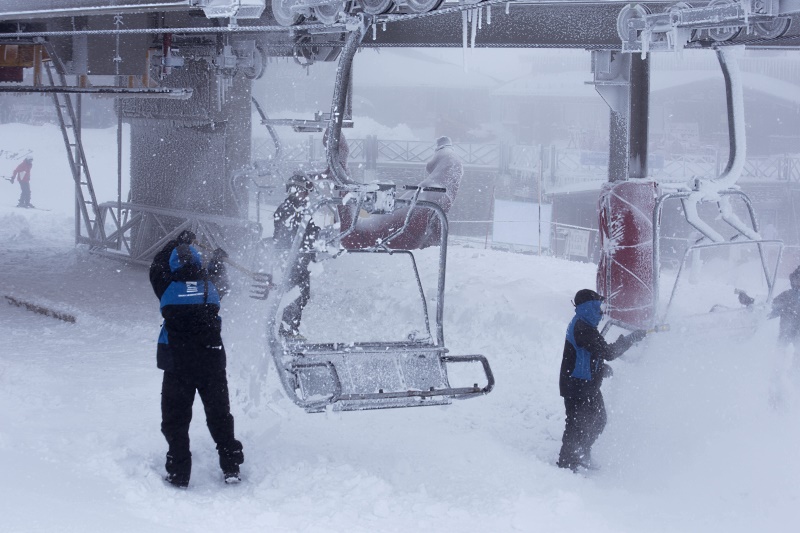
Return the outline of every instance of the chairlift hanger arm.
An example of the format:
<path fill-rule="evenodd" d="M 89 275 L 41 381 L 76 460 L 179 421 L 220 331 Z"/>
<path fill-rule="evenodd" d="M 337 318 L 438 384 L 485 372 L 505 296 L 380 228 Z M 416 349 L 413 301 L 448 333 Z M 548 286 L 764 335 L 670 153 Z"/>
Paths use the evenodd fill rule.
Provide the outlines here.
<path fill-rule="evenodd" d="M 272 139 L 275 146 L 274 160 L 279 161 L 282 156 L 282 145 L 279 137 L 269 118 L 264 111 L 255 97 L 251 96 L 251 100 L 259 115 L 261 117 L 262 123 L 266 128 Z"/>
<path fill-rule="evenodd" d="M 348 176 L 340 159 L 340 150 L 341 130 L 344 118 L 347 109 L 348 97 L 350 91 L 353 60 L 355 55 L 366 32 L 368 26 L 363 17 L 359 17 L 357 26 L 349 33 L 341 54 L 337 70 L 328 131 L 328 137 L 326 149 L 326 158 L 334 180 L 339 186 L 353 186 L 357 184 Z"/>

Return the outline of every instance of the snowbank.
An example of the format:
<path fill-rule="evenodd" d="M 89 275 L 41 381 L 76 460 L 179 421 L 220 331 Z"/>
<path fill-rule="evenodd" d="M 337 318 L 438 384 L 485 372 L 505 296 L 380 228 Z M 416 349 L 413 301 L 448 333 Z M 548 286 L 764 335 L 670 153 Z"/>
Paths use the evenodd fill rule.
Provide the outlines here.
<path fill-rule="evenodd" d="M 150 531 L 405 532 L 410 530 L 463 531 L 630 532 L 787 531 L 795 529 L 800 490 L 798 371 L 775 374 L 784 361 L 776 352 L 777 323 L 759 318 L 756 330 L 733 336 L 729 327 L 678 328 L 651 336 L 614 364 L 615 376 L 603 385 L 610 420 L 593 453 L 603 469 L 587 478 L 554 467 L 563 427 L 563 406 L 557 390 L 558 369 L 574 291 L 595 284 L 593 265 L 453 245 L 448 260 L 444 337 L 453 354 L 483 353 L 490 359 L 498 383 L 491 395 L 443 407 L 352 413 L 307 415 L 284 397 L 273 371 L 258 371 L 263 352 L 263 303 L 249 299 L 242 279 L 224 303 L 224 334 L 237 435 L 244 444 L 243 484 L 224 486 L 199 401 L 191 431 L 194 465 L 190 489 L 180 492 L 162 482 L 165 442 L 159 431 L 160 372 L 155 368 L 155 345 L 161 318 L 144 269 L 98 257 L 73 246 L 71 200 L 59 187 L 35 187 L 64 169 L 54 161 L 50 174 L 35 161 L 34 200 L 53 211 L 16 209 L 6 187 L 0 212 L 0 293 L 42 298 L 77 315 L 74 325 L 0 302 L 3 348 L 0 354 L 0 460 L 3 531 Z M 379 288 L 384 277 L 376 270 L 353 279 L 344 271 L 324 291 L 336 292 L 356 283 Z M 396 294 L 392 309 L 411 309 L 417 294 Z M 106 152 L 105 164 L 114 170 L 116 161 Z"/>

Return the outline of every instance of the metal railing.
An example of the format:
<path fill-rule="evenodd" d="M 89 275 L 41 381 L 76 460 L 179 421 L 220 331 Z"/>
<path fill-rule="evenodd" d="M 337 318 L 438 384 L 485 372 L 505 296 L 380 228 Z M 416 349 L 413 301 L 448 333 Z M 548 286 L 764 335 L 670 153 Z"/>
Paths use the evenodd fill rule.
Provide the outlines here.
<path fill-rule="evenodd" d="M 103 239 L 94 239 L 87 242 L 93 252 L 145 265 L 149 265 L 155 255 L 169 241 L 175 239 L 183 230 L 190 230 L 195 233 L 199 242 L 204 243 L 211 248 L 219 247 L 235 239 L 257 241 L 261 235 L 261 224 L 242 219 L 127 203 L 122 203 L 122 220 L 117 219 L 117 210 L 120 205 L 116 202 L 106 202 L 99 205 L 101 222 L 106 231 Z"/>
<path fill-rule="evenodd" d="M 581 183 L 586 183 L 606 180 L 608 152 L 560 148 L 549 145 L 510 145 L 495 143 L 455 143 L 453 147 L 467 169 L 497 170 L 500 174 L 511 174 L 521 177 L 543 177 L 545 190 Z M 364 139 L 348 139 L 350 162 L 359 165 L 391 166 L 396 165 L 422 166 L 436 153 L 434 143 L 427 141 L 382 140 L 368 138 Z M 717 176 L 724 165 L 725 154 L 715 150 L 689 154 L 651 154 L 649 169 L 651 177 L 664 181 L 684 181 L 696 176 Z M 753 156 L 746 159 L 742 177 L 744 181 L 783 182 L 800 182 L 800 154 L 780 154 L 767 156 Z M 305 142 L 285 146 L 285 161 L 299 163 L 316 162 L 324 165 L 325 155 L 321 137 L 309 137 Z"/>

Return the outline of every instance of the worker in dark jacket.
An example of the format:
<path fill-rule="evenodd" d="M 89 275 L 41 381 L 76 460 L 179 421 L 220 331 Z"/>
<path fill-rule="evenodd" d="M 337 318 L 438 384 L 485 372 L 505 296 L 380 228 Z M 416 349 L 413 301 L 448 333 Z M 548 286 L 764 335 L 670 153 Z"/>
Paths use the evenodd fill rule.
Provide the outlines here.
<path fill-rule="evenodd" d="M 618 357 L 647 334 L 644 330 L 637 330 L 626 336 L 621 336 L 612 344 L 607 343 L 597 328 L 603 316 L 602 302 L 604 298 L 594 291 L 583 289 L 576 293 L 574 300 L 575 316 L 568 326 L 559 379 L 560 394 L 565 400 L 566 420 L 558 466 L 576 471 L 580 467 L 591 468 L 591 447 L 602 432 L 606 423 L 606 413 L 600 388 L 604 377 L 610 374 L 610 367 L 604 363 Z"/>
<path fill-rule="evenodd" d="M 310 191 L 313 190 L 313 182 L 302 173 L 295 173 L 287 184 L 288 196 L 276 210 L 273 219 L 274 225 L 273 238 L 276 250 L 284 254 L 288 254 L 299 227 L 307 223 L 299 253 L 293 265 L 288 265 L 289 270 L 287 292 L 295 287 L 299 288 L 299 295 L 284 308 L 280 332 L 284 337 L 302 340 L 299 330 L 302 313 L 310 298 L 310 279 L 309 264 L 314 259 L 313 244 L 321 230 L 311 219 L 309 200 Z"/>
<path fill-rule="evenodd" d="M 206 268 L 203 268 L 200 254 L 191 244 L 196 238 L 191 231 L 183 231 L 177 239 L 169 242 L 155 257 L 150 268 L 150 282 L 159 301 L 163 322 L 157 348 L 157 367 L 164 371 L 161 402 L 162 418 L 161 428 L 169 447 L 166 458 L 167 481 L 178 487 L 188 487 L 191 471 L 189 429 L 195 392 L 199 393 L 205 410 L 208 428 L 217 448 L 220 466 L 226 483 L 239 482 L 239 465 L 244 461 L 241 443 L 234 436 L 234 420 L 231 414 L 226 369 L 226 356 L 221 336 L 220 300 L 228 291 L 223 260 L 228 255 L 220 248 L 215 250 Z"/>
<path fill-rule="evenodd" d="M 782 346 L 794 345 L 797 358 L 797 351 L 800 347 L 800 266 L 790 274 L 789 280 L 791 288 L 781 293 L 773 299 L 771 312 L 768 318 L 773 318 L 780 317 L 779 330 L 779 341 Z"/>

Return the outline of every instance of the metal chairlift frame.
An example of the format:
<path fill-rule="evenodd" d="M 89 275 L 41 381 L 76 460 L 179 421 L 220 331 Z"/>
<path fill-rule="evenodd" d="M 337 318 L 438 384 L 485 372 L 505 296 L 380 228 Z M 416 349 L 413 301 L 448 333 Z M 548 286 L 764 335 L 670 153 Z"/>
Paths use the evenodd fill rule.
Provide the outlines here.
<path fill-rule="evenodd" d="M 267 341 L 283 388 L 295 404 L 309 412 L 319 412 L 330 406 L 336 410 L 357 410 L 449 404 L 454 399 L 467 399 L 487 394 L 494 388 L 495 380 L 487 359 L 481 355 L 450 356 L 444 345 L 443 314 L 448 230 L 447 218 L 441 207 L 434 203 L 417 200 L 421 191 L 418 187 L 411 199 L 394 199 L 394 189 L 391 185 L 392 209 L 407 207 L 408 211 L 403 226 L 392 233 L 376 246 L 347 252 L 401 254 L 410 256 L 422 301 L 428 335 L 426 339 L 399 342 L 323 343 L 307 343 L 280 338 L 279 328 L 282 312 L 281 301 L 287 290 L 289 272 L 299 257 L 306 228 L 313 214 L 323 208 L 334 209 L 343 204 L 343 199 L 331 194 L 324 198 L 317 188 L 312 192 L 309 214 L 298 227 L 290 249 L 283 259 L 281 274 L 272 278 L 279 281 L 267 297 Z M 369 25 L 359 16 L 358 24 L 351 28 L 340 56 L 328 124 L 329 134 L 326 152 L 330 178 L 335 185 L 327 190 L 354 197 L 356 214 L 368 204 L 366 197 L 382 187 L 354 182 L 348 175 L 339 157 L 341 129 L 349 110 L 353 58 Z M 407 230 L 413 209 L 430 209 L 440 222 L 439 262 L 435 338 L 431 335 L 429 318 L 423 290 L 413 253 L 409 250 L 392 250 L 386 244 Z M 388 365 L 406 386 L 401 390 L 362 390 L 350 375 L 347 363 L 359 356 L 365 366 L 380 359 L 392 361 Z M 481 363 L 487 383 L 484 387 L 451 387 L 447 375 L 447 364 Z M 329 385 L 322 394 L 304 393 L 304 383 L 314 373 L 320 373 Z M 339 242 L 356 229 L 359 217 L 355 217 L 352 225 L 328 242 Z M 427 372 L 435 375 L 416 375 L 410 362 L 424 364 Z M 346 371 L 351 380 L 344 380 L 341 370 Z M 374 210 L 376 216 L 387 211 Z"/>
<path fill-rule="evenodd" d="M 683 204 L 692 192 L 686 191 L 662 194 L 657 200 L 653 215 L 654 236 L 653 241 L 653 287 L 656 324 L 663 324 L 667 322 L 667 318 L 686 264 L 686 260 L 693 251 L 714 248 L 730 247 L 744 245 L 755 245 L 758 250 L 762 268 L 768 289 L 767 301 L 771 300 L 783 251 L 783 242 L 779 240 L 755 240 L 747 239 L 740 231 L 726 242 L 713 242 L 704 237 L 685 250 L 681 263 L 666 306 L 659 317 L 660 295 L 660 249 L 658 245 L 661 237 L 661 230 L 660 221 L 665 201 L 678 198 Z M 758 224 L 754 209 L 748 196 L 740 190 L 731 189 L 718 192 L 722 196 L 737 196 L 743 201 L 747 208 L 753 231 L 758 232 Z M 765 245 L 778 246 L 778 254 L 774 267 L 770 269 L 764 250 Z"/>
<path fill-rule="evenodd" d="M 487 394 L 494 388 L 494 377 L 487 359 L 482 355 L 451 356 L 444 345 L 443 317 L 448 228 L 446 214 L 436 203 L 417 200 L 418 192 L 412 200 L 396 200 L 397 205 L 409 207 L 409 213 L 414 209 L 429 209 L 436 215 L 441 225 L 435 332 L 432 332 L 423 288 L 413 252 L 409 250 L 391 250 L 386 244 L 407 229 L 410 216 L 406 218 L 404 225 L 384 240 L 382 244 L 367 248 L 347 251 L 350 253 L 378 253 L 406 255 L 410 257 L 422 304 L 427 332 L 427 338 L 398 342 L 339 342 L 307 343 L 283 339 L 278 332 L 282 311 L 281 300 L 288 289 L 288 272 L 299 256 L 306 224 L 299 228 L 284 263 L 282 280 L 268 296 L 268 344 L 284 389 L 295 404 L 309 412 L 320 412 L 330 405 L 336 410 L 357 410 L 449 404 L 452 399 L 466 399 Z M 361 356 L 365 358 L 393 358 L 398 373 L 403 373 L 404 358 L 436 358 L 426 364 L 429 369 L 437 367 L 438 375 L 432 377 L 444 382 L 446 386 L 387 391 L 381 389 L 369 392 L 352 390 L 352 384 L 346 383 L 338 366 L 346 366 L 349 359 Z M 486 386 L 451 387 L 447 377 L 447 364 L 481 363 L 486 379 Z M 331 385 L 327 395 L 320 397 L 307 397 L 303 391 L 303 384 L 313 371 L 322 371 Z M 317 199 L 311 207 L 312 213 L 324 208 L 342 205 L 341 198 Z M 355 228 L 355 224 L 330 241 L 337 242 Z M 359 199 L 357 209 L 364 203 Z"/>
<path fill-rule="evenodd" d="M 771 300 L 783 249 L 783 242 L 779 240 L 767 240 L 751 238 L 758 235 L 758 225 L 756 215 L 749 197 L 741 190 L 730 188 L 718 190 L 716 195 L 724 201 L 733 196 L 739 196 L 747 207 L 751 228 L 745 228 L 735 215 L 732 220 L 723 215 L 723 220 L 738 232 L 726 242 L 717 242 L 700 226 L 701 220 L 692 221 L 686 208 L 688 199 L 700 190 L 702 179 L 695 182 L 695 190 L 683 190 L 664 194 L 657 198 L 652 217 L 653 239 L 652 291 L 654 303 L 653 323 L 649 326 L 656 328 L 665 324 L 688 256 L 692 251 L 715 247 L 727 247 L 748 244 L 757 246 L 768 290 L 767 301 Z M 661 263 L 659 243 L 661 238 L 660 220 L 665 201 L 676 198 L 681 201 L 684 215 L 690 225 L 699 231 L 704 237 L 686 250 L 664 311 L 659 316 L 660 296 L 660 271 Z M 732 72 L 735 65 L 728 56 L 725 49 L 717 47 L 716 52 L 725 84 L 729 145 L 728 161 L 721 175 L 714 180 L 718 183 L 726 183 L 737 177 L 744 163 L 745 142 L 744 118 L 736 113 L 737 104 L 743 107 L 743 99 L 739 77 Z M 780 248 L 774 268 L 770 271 L 764 251 L 764 245 L 776 245 Z M 638 327 L 611 318 L 603 327 L 604 334 L 614 325 L 630 331 Z M 750 237 L 745 234 L 749 229 L 753 230 Z"/>
<path fill-rule="evenodd" d="M 783 240 L 763 239 L 753 240 L 738 232 L 726 242 L 715 242 L 703 237 L 685 250 L 665 308 L 661 311 L 661 254 L 659 245 L 661 238 L 661 218 L 665 203 L 670 200 L 679 200 L 684 204 L 693 191 L 678 191 L 663 194 L 657 198 L 652 217 L 653 231 L 653 279 L 652 283 L 653 303 L 655 311 L 652 322 L 649 327 L 657 329 L 661 326 L 667 324 L 670 310 L 683 274 L 687 259 L 693 251 L 714 248 L 754 245 L 757 247 L 764 276 L 768 288 L 767 303 L 771 300 L 783 251 Z M 747 208 L 752 231 L 758 232 L 757 218 L 750 199 L 744 192 L 736 189 L 719 191 L 720 196 L 735 196 L 741 199 Z M 639 329 L 638 327 L 615 319 L 609 319 L 603 327 L 603 335 L 613 326 L 629 330 Z M 778 253 L 774 266 L 770 267 L 764 250 L 764 246 L 777 246 Z"/>

